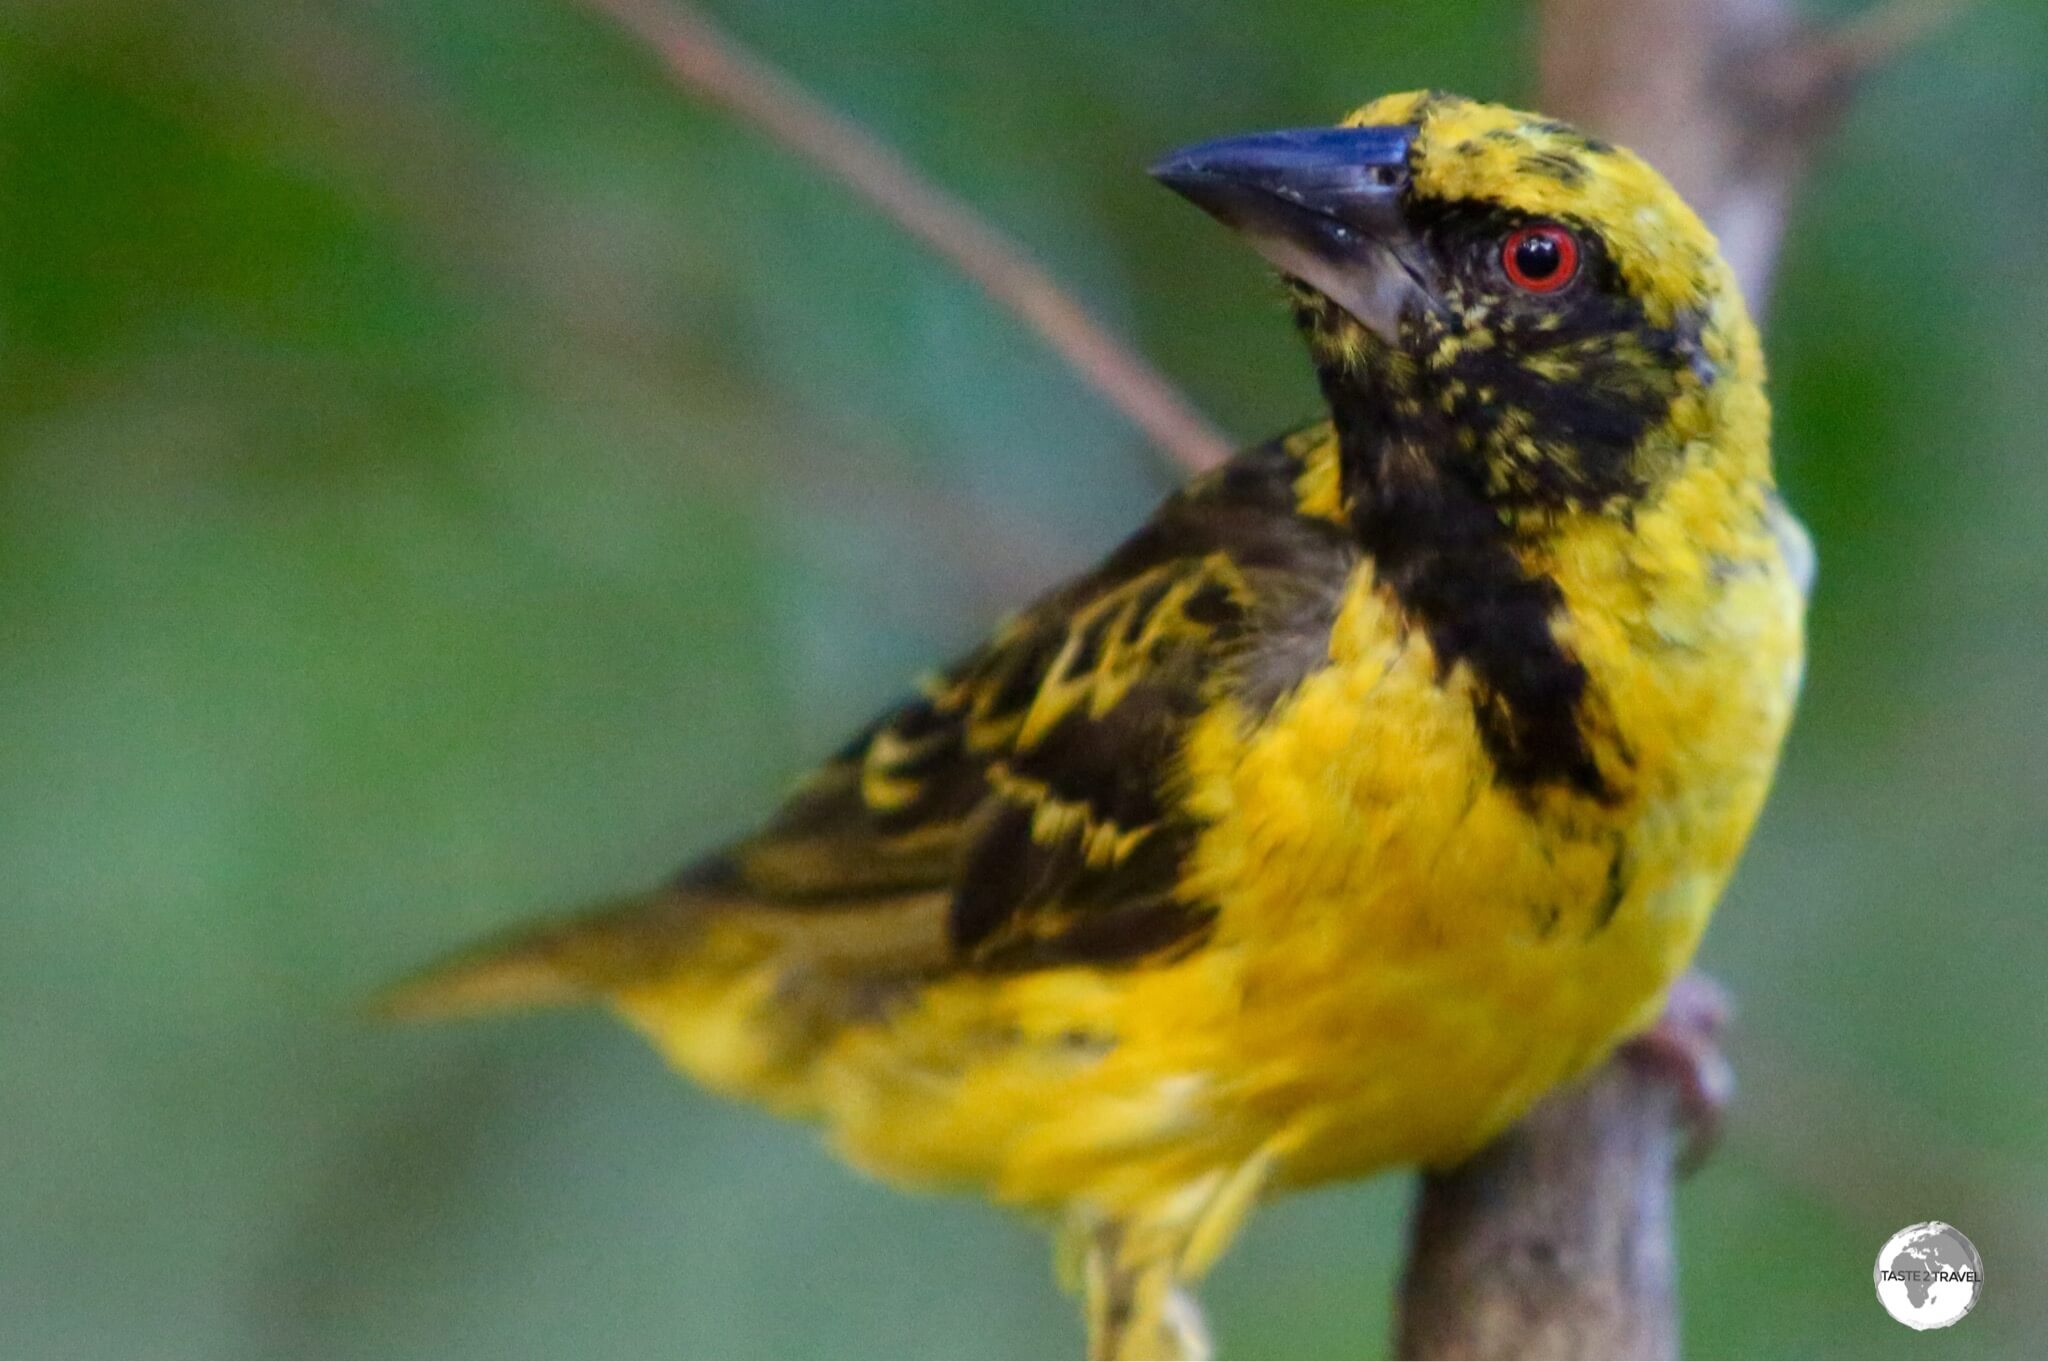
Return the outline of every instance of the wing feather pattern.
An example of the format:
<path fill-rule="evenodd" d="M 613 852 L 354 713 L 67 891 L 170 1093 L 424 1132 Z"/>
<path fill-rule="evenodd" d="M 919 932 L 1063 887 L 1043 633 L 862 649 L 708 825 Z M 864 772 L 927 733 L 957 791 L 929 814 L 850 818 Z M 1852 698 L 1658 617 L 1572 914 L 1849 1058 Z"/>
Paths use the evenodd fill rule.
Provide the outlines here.
<path fill-rule="evenodd" d="M 1181 866 L 1199 830 L 1173 798 L 1176 762 L 1190 722 L 1226 692 L 1262 712 L 1323 657 L 1339 597 L 1358 552 L 1339 526 L 1296 509 L 1306 439 L 1301 434 L 1251 450 L 1167 500 L 1151 521 L 1099 567 L 1007 621 L 988 642 L 877 719 L 803 783 L 761 831 L 687 868 L 669 888 L 641 905 L 554 927 L 481 958 L 532 975 L 532 949 L 598 933 L 610 938 L 599 959 L 643 959 L 649 972 L 671 967 L 673 950 L 618 951 L 619 937 L 654 933 L 667 942 L 707 915 L 758 914 L 802 953 L 806 932 L 845 943 L 875 921 L 875 973 L 1031 969 L 1076 963 L 1110 967 L 1193 947 L 1209 927 L 1215 909 L 1178 896 Z"/>

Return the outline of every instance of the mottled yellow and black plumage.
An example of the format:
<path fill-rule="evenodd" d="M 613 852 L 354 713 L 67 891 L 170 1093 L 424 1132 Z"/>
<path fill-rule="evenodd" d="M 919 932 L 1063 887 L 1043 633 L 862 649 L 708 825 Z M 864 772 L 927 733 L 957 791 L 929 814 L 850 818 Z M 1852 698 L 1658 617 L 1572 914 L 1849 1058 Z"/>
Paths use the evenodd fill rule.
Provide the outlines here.
<path fill-rule="evenodd" d="M 591 996 L 608 1001 L 702 1082 L 820 1122 L 854 1163 L 905 1182 L 969 1187 L 1061 1218 L 1084 1257 L 1097 1348 L 1139 1354 L 1185 1345 L 1175 1303 L 1263 1193 L 1397 1164 L 1455 1162 L 1651 1019 L 1690 955 L 1763 801 L 1800 681 L 1804 537 L 1772 492 L 1761 355 L 1741 298 L 1709 234 L 1663 181 L 1632 155 L 1544 119 L 1448 96 L 1408 93 L 1369 104 L 1340 129 L 1265 135 L 1194 147 L 1154 173 L 1245 234 L 1284 274 L 1329 407 L 1327 417 L 1194 480 L 1097 569 L 1032 605 L 853 739 L 755 835 L 695 863 L 663 891 L 466 956 L 400 995 L 416 1009 Z"/>

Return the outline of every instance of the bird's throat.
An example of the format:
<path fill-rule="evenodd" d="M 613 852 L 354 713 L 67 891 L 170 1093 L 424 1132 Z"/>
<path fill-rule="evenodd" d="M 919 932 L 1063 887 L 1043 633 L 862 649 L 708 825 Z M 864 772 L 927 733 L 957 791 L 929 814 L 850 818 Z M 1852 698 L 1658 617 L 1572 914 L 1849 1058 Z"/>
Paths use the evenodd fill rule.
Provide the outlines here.
<path fill-rule="evenodd" d="M 1323 374 L 1335 426 L 1344 503 L 1352 530 L 1373 562 L 1377 580 L 1431 642 L 1441 680 L 1448 685 L 1461 664 L 1469 670 L 1476 728 L 1504 783 L 1533 797 L 1542 787 L 1560 787 L 1597 800 L 1611 797 L 1584 728 L 1582 709 L 1590 682 L 1585 667 L 1559 641 L 1554 626 L 1565 605 L 1557 582 L 1527 569 L 1516 549 L 1514 522 L 1483 496 L 1479 481 L 1441 431 L 1424 425 L 1416 398 L 1390 390 L 1387 382 L 1351 371 Z"/>

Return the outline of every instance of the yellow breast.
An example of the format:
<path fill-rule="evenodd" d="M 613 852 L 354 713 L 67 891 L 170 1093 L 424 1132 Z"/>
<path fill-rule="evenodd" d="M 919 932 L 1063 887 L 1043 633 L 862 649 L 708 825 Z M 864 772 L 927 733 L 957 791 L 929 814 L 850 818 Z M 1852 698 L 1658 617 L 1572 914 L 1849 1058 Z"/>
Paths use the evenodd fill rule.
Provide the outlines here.
<path fill-rule="evenodd" d="M 1647 1020 L 1689 958 L 1760 808 L 1790 716 L 1800 673 L 1802 600 L 1773 528 L 1776 503 L 1763 485 L 1730 485 L 1706 470 L 1629 526 L 1594 516 L 1562 529 L 1535 563 L 1561 584 L 1566 608 L 1559 636 L 1589 670 L 1588 718 L 1611 801 L 1551 788 L 1533 796 L 1498 782 L 1475 727 L 1469 675 L 1442 676 L 1426 635 L 1404 627 L 1388 594 L 1362 568 L 1332 637 L 1332 664 L 1262 725 L 1228 712 L 1210 716 L 1189 753 L 1189 796 L 1214 829 L 1201 845 L 1187 888 L 1225 905 L 1209 963 L 1233 961 L 1235 996 L 1229 999 L 1234 1098 L 1299 1131 L 1286 1175 L 1308 1181 L 1402 1161 L 1442 1162 L 1462 1156 Z"/>

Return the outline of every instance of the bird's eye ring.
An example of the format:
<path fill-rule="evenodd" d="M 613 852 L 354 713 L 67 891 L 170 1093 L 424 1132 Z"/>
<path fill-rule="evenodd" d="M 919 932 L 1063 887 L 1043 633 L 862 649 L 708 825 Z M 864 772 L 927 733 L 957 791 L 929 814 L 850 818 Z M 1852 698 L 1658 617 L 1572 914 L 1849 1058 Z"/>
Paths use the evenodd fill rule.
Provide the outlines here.
<path fill-rule="evenodd" d="M 1555 224 L 1537 224 L 1518 228 L 1506 238 L 1501 255 L 1502 266 L 1510 282 L 1524 291 L 1536 293 L 1553 293 L 1570 283 L 1578 271 L 1579 247 L 1577 239 L 1570 230 Z"/>

